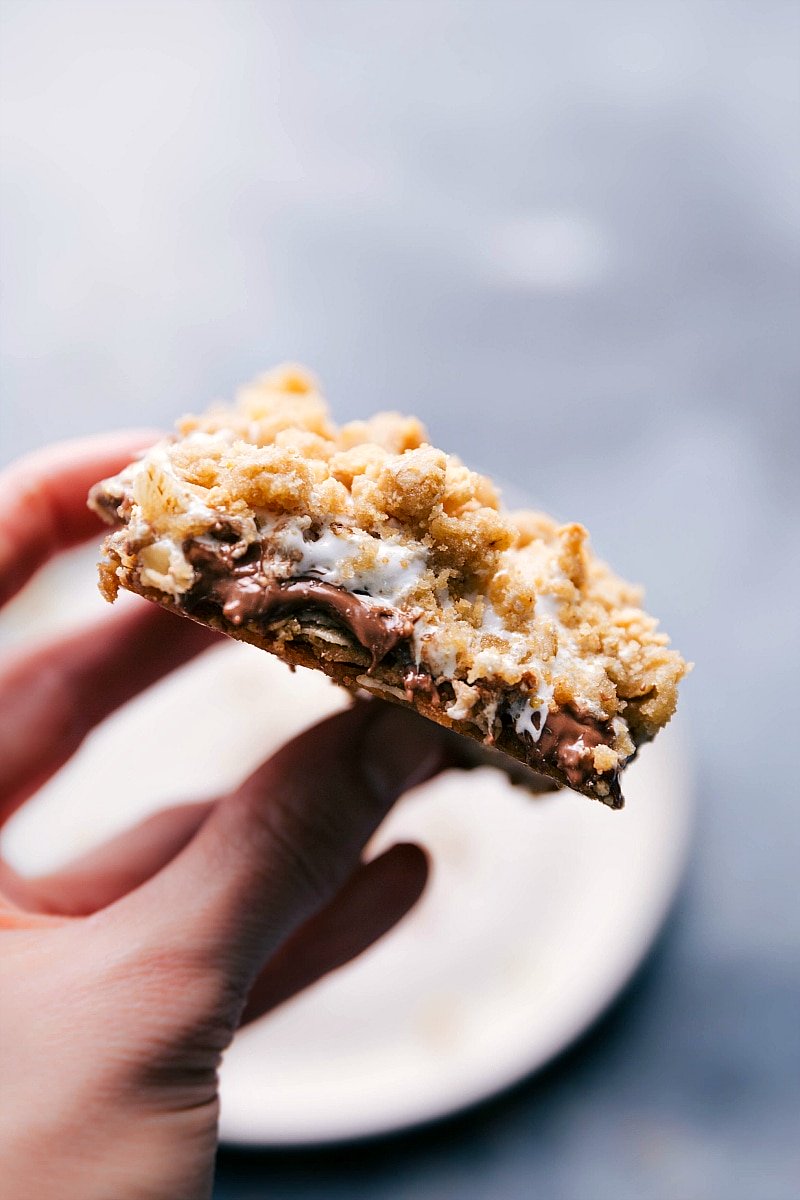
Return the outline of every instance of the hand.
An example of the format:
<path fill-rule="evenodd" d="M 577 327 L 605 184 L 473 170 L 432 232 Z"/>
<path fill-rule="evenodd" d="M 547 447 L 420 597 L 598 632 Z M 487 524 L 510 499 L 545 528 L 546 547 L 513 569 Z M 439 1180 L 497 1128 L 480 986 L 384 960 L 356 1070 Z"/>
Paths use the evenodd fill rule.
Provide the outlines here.
<path fill-rule="evenodd" d="M 257 1017 L 366 948 L 396 923 L 420 896 L 427 875 L 426 857 L 416 845 L 398 845 L 367 865 L 359 864 L 364 845 L 400 793 L 449 765 L 443 732 L 409 713 L 371 701 L 331 718 L 286 746 L 227 797 L 165 810 L 60 871 L 27 880 L 0 863 L 0 1152 L 3 1196 L 10 1200 L 196 1199 L 210 1194 L 217 1135 L 219 1059 L 240 1023 Z M 6 818 L 71 757 L 91 728 L 125 701 L 211 644 L 210 632 L 142 601 L 86 630 L 8 660 L 0 670 L 0 822 Z M 24 460 L 0 476 L 0 604 L 8 600 L 50 555 L 100 531 L 84 500 L 90 484 L 117 470 L 153 436 L 120 435 L 65 445 Z M 136 771 L 137 746 L 119 770 Z"/>

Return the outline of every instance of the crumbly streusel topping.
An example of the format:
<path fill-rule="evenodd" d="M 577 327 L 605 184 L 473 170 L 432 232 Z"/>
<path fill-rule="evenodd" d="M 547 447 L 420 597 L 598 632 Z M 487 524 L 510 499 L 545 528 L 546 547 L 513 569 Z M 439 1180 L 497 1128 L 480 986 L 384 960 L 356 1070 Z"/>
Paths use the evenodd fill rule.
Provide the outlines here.
<path fill-rule="evenodd" d="M 505 511 L 491 482 L 428 443 L 424 427 L 415 419 L 390 412 L 337 428 L 314 379 L 300 368 L 284 366 L 241 390 L 235 405 L 181 420 L 178 439 L 161 443 L 104 486 L 105 497 L 121 503 L 127 526 L 110 538 L 115 560 L 105 569 L 103 589 L 111 599 L 125 570 L 136 569 L 142 584 L 178 598 L 192 588 L 196 573 L 182 550 L 186 542 L 226 522 L 245 546 L 259 540 L 267 549 L 277 578 L 316 577 L 413 615 L 415 658 L 434 678 L 453 684 L 449 715 L 490 729 L 502 697 L 520 733 L 537 738 L 549 709 L 567 707 L 611 724 L 614 743 L 593 749 L 595 770 L 612 771 L 671 718 L 687 665 L 641 607 L 641 590 L 622 581 L 591 553 L 586 529 L 575 523 L 561 525 L 541 513 Z"/>

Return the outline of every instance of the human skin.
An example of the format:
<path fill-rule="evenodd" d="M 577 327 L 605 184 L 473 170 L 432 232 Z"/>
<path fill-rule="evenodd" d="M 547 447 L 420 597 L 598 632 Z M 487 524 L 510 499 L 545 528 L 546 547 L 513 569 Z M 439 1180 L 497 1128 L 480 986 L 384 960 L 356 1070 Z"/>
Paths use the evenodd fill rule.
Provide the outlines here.
<path fill-rule="evenodd" d="M 218 1123 L 217 1068 L 238 1025 L 256 1018 L 367 948 L 411 908 L 426 885 L 427 859 L 419 846 L 399 844 L 368 864 L 360 859 L 368 839 L 401 793 L 454 763 L 451 745 L 436 725 L 378 702 L 368 702 L 328 719 L 285 746 L 226 797 L 165 810 L 79 860 L 42 878 L 23 878 L 0 860 L 0 1157 L 5 1200 L 198 1200 L 211 1192 Z M 71 757 L 94 726 L 130 698 L 213 643 L 218 635 L 141 601 L 87 629 L 11 655 L 0 667 L 0 819 L 2 823 Z M 115 434 L 54 447 L 19 462 L 0 475 L 0 605 L 8 601 L 49 557 L 100 532 L 84 501 L 90 484 L 116 471 L 157 434 Z"/>

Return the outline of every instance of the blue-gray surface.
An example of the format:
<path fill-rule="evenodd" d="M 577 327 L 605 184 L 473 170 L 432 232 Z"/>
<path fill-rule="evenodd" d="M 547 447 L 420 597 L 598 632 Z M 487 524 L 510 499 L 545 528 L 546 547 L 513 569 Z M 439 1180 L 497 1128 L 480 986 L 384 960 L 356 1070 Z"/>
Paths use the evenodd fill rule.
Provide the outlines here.
<path fill-rule="evenodd" d="M 2 0 L 2 27 L 2 458 L 57 436 L 127 421 L 164 422 L 280 358 L 311 362 L 344 417 L 391 405 L 423 414 L 436 439 L 532 492 L 558 513 L 587 521 L 601 550 L 623 571 L 647 580 L 650 604 L 698 667 L 685 689 L 685 709 L 695 730 L 700 818 L 689 884 L 663 945 L 633 993 L 589 1040 L 544 1075 L 470 1116 L 397 1142 L 322 1154 L 221 1156 L 216 1197 L 549 1198 L 556 1200 L 786 1200 L 800 1193 L 800 907 L 797 902 L 797 799 L 798 371 L 799 79 L 800 11 L 792 2 L 641 3 L 297 2 L 75 3 Z"/>

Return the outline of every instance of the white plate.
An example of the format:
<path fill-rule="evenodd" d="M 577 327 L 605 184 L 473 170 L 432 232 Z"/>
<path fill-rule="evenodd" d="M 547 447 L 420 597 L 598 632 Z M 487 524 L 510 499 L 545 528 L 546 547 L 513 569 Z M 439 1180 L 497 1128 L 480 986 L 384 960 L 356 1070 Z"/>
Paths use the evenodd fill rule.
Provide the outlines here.
<path fill-rule="evenodd" d="M 550 1060 L 585 1030 L 617 995 L 644 956 L 666 915 L 685 860 L 692 811 L 685 756 L 677 733 L 670 728 L 626 775 L 627 807 L 620 814 L 568 792 L 534 801 L 489 770 L 447 776 L 416 791 L 396 809 L 375 840 L 376 849 L 399 839 L 416 839 L 430 849 L 434 865 L 430 886 L 415 912 L 373 950 L 238 1036 L 222 1069 L 222 1137 L 230 1143 L 295 1146 L 386 1133 L 453 1112 L 509 1085 Z M 223 646 L 159 686 L 98 729 L 69 767 L 13 819 L 3 840 L 13 863 L 29 871 L 51 867 L 169 801 L 211 794 L 242 776 L 273 746 L 342 703 L 339 691 L 313 672 L 290 675 L 280 663 L 248 646 Z M 1 640 L 30 637 L 30 620 L 70 625 L 81 614 L 104 607 L 94 597 L 92 568 L 84 553 L 45 577 L 1 619 Z M 135 746 L 135 771 L 119 772 L 119 762 L 131 762 Z"/>

